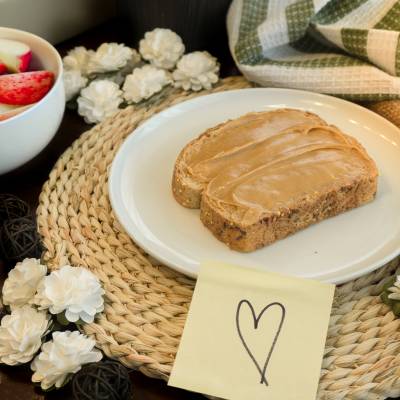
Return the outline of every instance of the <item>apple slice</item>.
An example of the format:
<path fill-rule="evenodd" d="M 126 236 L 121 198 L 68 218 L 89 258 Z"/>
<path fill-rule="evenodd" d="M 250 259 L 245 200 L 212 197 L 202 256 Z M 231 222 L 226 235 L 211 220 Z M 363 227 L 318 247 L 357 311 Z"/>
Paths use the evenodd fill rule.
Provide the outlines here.
<path fill-rule="evenodd" d="M 8 104 L 0 104 L 0 122 L 10 118 L 28 109 L 34 105 L 32 104 L 24 106 L 6 105 Z"/>
<path fill-rule="evenodd" d="M 24 43 L 18 41 L 7 39 L 0 39 L 0 63 L 5 65 L 9 72 L 23 72 L 27 70 L 31 59 L 32 53 L 28 45 Z"/>
<path fill-rule="evenodd" d="M 6 104 L 1 104 L 0 102 L 0 115 L 6 113 L 19 107 L 21 106 L 10 105 Z"/>
<path fill-rule="evenodd" d="M 15 105 L 25 105 L 37 102 L 45 96 L 52 86 L 54 79 L 54 74 L 49 71 L 34 71 L 30 72 L 26 72 L 13 74 L 0 75 L 0 103 Z"/>

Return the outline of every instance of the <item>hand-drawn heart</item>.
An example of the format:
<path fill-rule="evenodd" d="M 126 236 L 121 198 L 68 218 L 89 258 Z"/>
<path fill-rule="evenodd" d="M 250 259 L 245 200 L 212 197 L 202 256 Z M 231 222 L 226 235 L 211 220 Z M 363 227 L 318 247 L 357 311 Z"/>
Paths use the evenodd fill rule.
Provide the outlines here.
<path fill-rule="evenodd" d="M 281 303 L 277 302 L 273 302 L 264 307 L 258 315 L 257 317 L 253 306 L 249 300 L 243 299 L 238 304 L 236 314 L 236 325 L 239 336 L 244 347 L 260 374 L 261 378 L 260 383 L 268 386 L 268 382 L 266 376 L 266 372 L 272 353 L 274 349 L 282 328 L 286 314 L 286 309 Z M 268 352 L 267 357 L 264 364 L 262 369 L 261 367 L 252 353 L 243 336 L 240 326 L 239 318 L 241 309 L 243 304 L 246 304 L 249 308 L 251 312 L 253 319 L 254 325 L 254 329 L 258 329 L 260 319 L 269 308 L 276 306 L 281 309 L 281 318 L 277 329 L 271 346 Z"/>

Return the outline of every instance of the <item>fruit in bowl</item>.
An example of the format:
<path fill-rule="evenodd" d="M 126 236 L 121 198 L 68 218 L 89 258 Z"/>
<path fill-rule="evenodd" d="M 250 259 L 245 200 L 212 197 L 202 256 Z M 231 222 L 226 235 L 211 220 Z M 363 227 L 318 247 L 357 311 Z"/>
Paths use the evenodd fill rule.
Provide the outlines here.
<path fill-rule="evenodd" d="M 54 72 L 44 70 L 38 71 L 28 71 L 32 56 L 32 52 L 28 45 L 19 41 L 7 39 L 0 39 L 0 71 L 2 74 L 0 77 L 0 121 L 10 118 L 27 109 L 26 105 L 31 105 L 39 101 L 48 93 L 52 86 L 54 81 Z M 6 105 L 16 106 L 11 108 L 4 106 Z"/>
<path fill-rule="evenodd" d="M 42 99 L 49 92 L 54 80 L 54 74 L 50 71 L 33 71 L 31 72 L 27 72 L 4 75 L 0 76 L 0 103 L 12 105 L 27 105 L 32 104 Z"/>
<path fill-rule="evenodd" d="M 0 66 L 0 68 L 7 70 L 10 72 L 23 72 L 28 70 L 30 62 L 32 57 L 32 53 L 30 47 L 26 44 L 22 42 L 14 40 L 6 39 L 0 39 L 0 63 L 3 67 Z"/>
<path fill-rule="evenodd" d="M 24 111 L 31 107 L 34 103 L 29 105 L 23 106 L 16 106 L 5 104 L 0 104 L 0 121 L 3 121 L 16 115 L 23 111 Z"/>
<path fill-rule="evenodd" d="M 61 122 L 65 107 L 65 96 L 62 78 L 63 68 L 61 58 L 56 49 L 47 41 L 31 33 L 15 29 L 0 27 L 0 174 L 13 170 L 30 160 L 43 150 L 56 133 Z"/>

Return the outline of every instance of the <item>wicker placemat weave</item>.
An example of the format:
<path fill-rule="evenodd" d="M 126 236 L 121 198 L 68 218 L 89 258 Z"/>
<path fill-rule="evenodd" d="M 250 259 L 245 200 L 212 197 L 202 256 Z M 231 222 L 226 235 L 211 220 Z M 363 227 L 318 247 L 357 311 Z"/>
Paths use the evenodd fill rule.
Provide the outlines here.
<path fill-rule="evenodd" d="M 170 88 L 167 97 L 160 97 L 151 103 L 136 107 L 128 107 L 82 135 L 58 160 L 42 190 L 37 216 L 39 231 L 43 238 L 45 248 L 44 259 L 52 269 L 66 263 L 87 267 L 99 277 L 106 291 L 106 305 L 104 313 L 94 323 L 83 327 L 85 333 L 95 338 L 98 346 L 107 356 L 117 359 L 125 365 L 138 369 L 148 376 L 167 380 L 173 364 L 194 289 L 194 281 L 159 264 L 133 242 L 115 218 L 109 202 L 107 182 L 109 169 L 115 154 L 124 139 L 141 123 L 164 108 L 208 92 L 186 93 Z M 380 399 L 400 395 L 400 322 L 379 299 L 382 287 L 400 265 L 397 258 L 381 269 L 337 288 L 330 323 L 319 387 L 318 399 Z M 249 83 L 239 76 L 222 80 L 211 92 L 250 87 Z"/>

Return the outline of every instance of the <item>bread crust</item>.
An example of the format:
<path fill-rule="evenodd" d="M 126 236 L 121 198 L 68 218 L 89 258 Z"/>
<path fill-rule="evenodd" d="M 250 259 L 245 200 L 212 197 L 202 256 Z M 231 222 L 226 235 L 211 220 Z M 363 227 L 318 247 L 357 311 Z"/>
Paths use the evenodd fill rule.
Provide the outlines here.
<path fill-rule="evenodd" d="M 202 222 L 213 234 L 219 240 L 223 242 L 232 249 L 242 252 L 250 252 L 263 247 L 322 220 L 339 214 L 362 205 L 374 199 L 377 187 L 377 176 L 366 176 L 361 179 L 324 193 L 317 197 L 302 202 L 295 208 L 290 208 L 260 219 L 257 223 L 247 226 L 243 226 L 226 218 L 219 209 L 214 207 L 207 196 L 203 196 L 200 209 L 200 218 Z"/>
<path fill-rule="evenodd" d="M 199 183 L 192 181 L 185 180 L 188 174 L 185 163 L 182 162 L 182 158 L 184 153 L 183 149 L 176 161 L 173 174 L 172 185 L 172 191 L 173 195 L 178 203 L 187 208 L 197 209 L 200 208 L 201 202 L 201 196 L 205 186 Z"/>

